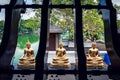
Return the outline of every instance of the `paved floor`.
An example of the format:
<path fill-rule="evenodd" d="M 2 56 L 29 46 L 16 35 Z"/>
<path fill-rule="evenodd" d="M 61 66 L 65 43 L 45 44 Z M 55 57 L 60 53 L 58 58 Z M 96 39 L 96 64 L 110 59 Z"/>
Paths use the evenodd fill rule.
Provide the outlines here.
<path fill-rule="evenodd" d="M 70 74 L 64 75 L 50 74 L 48 75 L 46 80 L 76 80 L 76 77 L 74 75 Z M 18 74 L 16 74 L 14 75 L 12 80 L 34 80 L 34 74 L 24 75 Z M 87 79 L 90 80 L 112 80 L 114 79 L 109 79 L 109 76 L 107 75 L 87 75 Z M 114 80 L 118 80 L 120 79 L 116 79 Z"/>

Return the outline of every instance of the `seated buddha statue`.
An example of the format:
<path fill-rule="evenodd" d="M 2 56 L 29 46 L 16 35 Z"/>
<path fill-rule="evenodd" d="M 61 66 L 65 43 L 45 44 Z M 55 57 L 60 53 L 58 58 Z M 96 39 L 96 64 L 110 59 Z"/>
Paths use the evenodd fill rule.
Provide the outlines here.
<path fill-rule="evenodd" d="M 35 68 L 35 64 L 34 51 L 31 47 L 31 43 L 28 41 L 26 44 L 26 48 L 24 50 L 24 55 L 20 58 L 19 59 L 18 68 Z"/>
<path fill-rule="evenodd" d="M 87 67 L 101 67 L 101 69 L 104 65 L 103 60 L 99 55 L 99 52 L 97 48 L 96 47 L 96 42 L 94 42 L 93 41 L 92 46 L 88 51 L 88 54 L 86 58 L 87 60 L 86 59 Z"/>
<path fill-rule="evenodd" d="M 51 64 L 49 65 L 52 67 L 53 67 L 57 68 L 55 67 L 60 68 L 62 67 L 63 68 L 70 68 L 71 67 L 71 63 L 70 65 L 69 60 L 66 55 L 66 50 L 67 49 L 63 48 L 63 43 L 61 42 L 60 41 L 59 46 L 56 50 L 56 55 L 53 59 Z"/>

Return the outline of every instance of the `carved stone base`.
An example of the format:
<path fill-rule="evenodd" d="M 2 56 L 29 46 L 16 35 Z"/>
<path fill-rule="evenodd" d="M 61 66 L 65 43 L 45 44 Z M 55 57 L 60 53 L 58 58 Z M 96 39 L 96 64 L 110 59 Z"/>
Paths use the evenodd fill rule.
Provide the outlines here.
<path fill-rule="evenodd" d="M 92 64 L 87 63 L 87 67 L 96 67 L 103 68 L 104 67 L 104 63 L 97 64 L 91 63 Z"/>
<path fill-rule="evenodd" d="M 35 64 L 23 65 L 25 64 L 18 64 L 18 68 L 21 69 L 34 69 L 35 68 Z"/>
<path fill-rule="evenodd" d="M 51 62 L 50 67 L 55 68 L 70 68 L 71 66 L 71 64 L 69 63 L 65 63 L 62 61 L 58 61 L 60 62 L 52 63 Z"/>
<path fill-rule="evenodd" d="M 104 63 L 102 58 L 100 57 L 87 57 L 86 63 L 87 67 L 96 67 L 103 68 L 104 67 Z"/>
<path fill-rule="evenodd" d="M 19 63 L 17 65 L 19 69 L 34 69 L 35 67 L 35 60 L 26 60 L 22 61 L 19 61 Z"/>

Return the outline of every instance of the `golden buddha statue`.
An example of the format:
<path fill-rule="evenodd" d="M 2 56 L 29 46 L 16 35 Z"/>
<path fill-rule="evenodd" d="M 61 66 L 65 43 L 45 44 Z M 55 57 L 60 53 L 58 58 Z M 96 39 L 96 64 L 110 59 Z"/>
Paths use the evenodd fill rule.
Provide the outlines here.
<path fill-rule="evenodd" d="M 88 50 L 88 54 L 86 59 L 88 60 L 86 60 L 87 66 L 88 67 L 97 67 L 102 68 L 104 65 L 103 60 L 100 56 L 99 58 L 99 52 L 97 48 L 96 47 L 96 42 L 94 42 L 93 41 L 92 46 L 93 47 Z"/>
<path fill-rule="evenodd" d="M 59 44 L 59 48 L 56 49 L 56 55 L 53 59 L 52 63 L 49 65 L 52 67 L 56 67 L 61 68 L 59 67 L 66 68 L 70 68 L 71 67 L 71 63 L 70 65 L 69 60 L 66 56 L 66 50 L 67 49 L 63 48 L 63 43 L 61 41 Z"/>
<path fill-rule="evenodd" d="M 18 68 L 35 68 L 35 64 L 34 51 L 31 47 L 31 43 L 28 41 L 26 44 L 26 48 L 24 50 L 24 55 L 19 59 Z"/>

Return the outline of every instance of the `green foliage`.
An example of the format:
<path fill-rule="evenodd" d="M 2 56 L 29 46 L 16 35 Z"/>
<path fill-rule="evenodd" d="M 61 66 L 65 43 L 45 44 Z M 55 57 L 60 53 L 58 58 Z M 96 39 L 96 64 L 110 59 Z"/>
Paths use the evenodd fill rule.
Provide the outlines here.
<path fill-rule="evenodd" d="M 51 18 L 51 23 L 63 29 L 65 34 L 67 30 L 68 31 L 70 32 L 68 33 L 69 35 L 69 40 L 73 40 L 74 30 L 74 17 L 73 10 L 71 9 L 52 9 Z"/>
<path fill-rule="evenodd" d="M 38 4 L 43 2 L 43 0 L 32 0 L 33 3 Z"/>
<path fill-rule="evenodd" d="M 36 18 L 40 20 L 41 18 L 41 9 L 37 9 L 33 10 L 35 11 L 35 17 L 33 18 Z"/>
<path fill-rule="evenodd" d="M 94 9 L 90 10 L 85 10 L 84 8 L 83 13 L 83 17 L 82 15 L 83 19 L 83 26 L 84 26 L 83 30 L 85 39 L 87 38 L 92 39 L 95 37 L 96 39 L 100 39 L 104 32 L 103 21 L 102 20 L 102 16 L 98 14 L 98 11 Z"/>
<path fill-rule="evenodd" d="M 3 30 L 4 26 L 4 21 L 2 19 L 0 22 L 0 32 Z"/>
<path fill-rule="evenodd" d="M 120 14 L 120 6 L 119 6 L 115 4 L 114 7 L 117 11 L 118 14 Z"/>
<path fill-rule="evenodd" d="M 27 22 L 24 24 L 25 28 L 35 30 L 35 29 L 40 27 L 39 22 L 40 24 L 39 20 L 33 19 L 29 19 L 25 21 Z"/>
<path fill-rule="evenodd" d="M 87 10 L 83 9 L 83 27 L 84 25 L 83 30 L 85 40 L 87 38 L 91 38 L 95 37 L 97 39 L 103 39 L 104 27 L 103 28 L 102 16 L 98 14 L 98 11 L 94 9 L 95 10 Z M 53 24 L 60 27 L 61 28 L 65 31 L 66 31 L 66 28 L 69 32 L 69 39 L 72 40 L 73 40 L 74 34 L 74 17 L 72 9 L 53 9 L 51 15 L 51 20 L 52 24 Z"/>
<path fill-rule="evenodd" d="M 51 0 L 52 2 L 52 4 L 73 4 L 74 0 Z"/>
<path fill-rule="evenodd" d="M 2 19 L 0 22 L 0 42 L 1 42 L 3 31 L 4 25 L 4 21 Z"/>
<path fill-rule="evenodd" d="M 117 20 L 117 27 L 119 27 L 120 29 L 120 20 Z"/>
<path fill-rule="evenodd" d="M 104 31 L 103 28 L 103 23 L 101 19 L 102 17 L 99 15 L 97 10 L 83 10 L 83 33 L 85 38 L 91 38 L 96 37 L 98 39 L 102 39 L 104 38 L 100 36 L 103 36 Z M 64 31 L 65 34 L 67 30 L 68 32 L 69 30 L 69 40 L 73 40 L 74 34 L 74 11 L 71 9 L 52 9 L 51 16 L 51 22 L 52 24 L 57 26 L 63 29 Z M 32 31 L 38 28 L 39 27 L 40 27 L 39 21 L 41 16 L 41 9 L 37 9 L 33 11 L 37 12 L 35 13 L 35 17 L 28 20 L 22 20 L 19 28 L 21 32 L 22 30 L 23 32 L 27 30 L 28 29 L 32 30 Z M 51 0 L 52 2 L 52 4 L 74 4 L 74 0 Z M 96 3 L 95 0 L 81 0 L 81 3 L 82 5 L 89 4 L 95 5 L 98 4 L 98 0 L 96 0 Z M 34 0 L 34 2 L 36 2 L 39 0 Z M 79 16 L 78 14 L 77 16 Z"/>
<path fill-rule="evenodd" d="M 36 34 L 26 34 L 22 35 L 19 35 L 18 40 L 18 46 L 22 49 L 26 47 L 26 43 L 28 40 L 32 43 L 36 42 L 37 40 L 38 42 L 39 36 Z"/>
<path fill-rule="evenodd" d="M 34 17 L 35 18 L 31 18 L 27 20 L 21 20 L 19 24 L 20 24 L 18 29 L 20 33 L 21 32 L 28 32 L 33 31 L 39 28 L 40 26 L 40 20 Z"/>
<path fill-rule="evenodd" d="M 93 5 L 97 5 L 98 4 L 98 0 L 94 1 L 95 0 L 81 0 L 81 4 L 84 5 L 89 4 Z"/>
<path fill-rule="evenodd" d="M 102 19 L 101 20 L 102 16 L 100 15 L 99 15 L 97 10 L 87 10 L 83 9 L 83 17 L 82 15 L 83 19 L 83 31 L 84 37 L 85 39 L 87 38 L 91 38 L 91 40 L 94 36 L 96 39 L 103 39 L 104 29 Z M 69 39 L 72 40 L 74 36 L 73 37 L 74 33 L 74 14 L 72 9 L 52 9 L 51 17 L 51 21 L 52 23 L 53 24 L 60 27 L 65 31 L 66 31 L 66 28 L 69 32 L 69 37 L 70 35 Z M 81 0 L 81 3 L 82 5 L 89 4 L 95 5 L 98 4 L 98 0 L 94 1 L 95 0 Z M 61 3 L 59 4 L 63 4 L 61 0 L 51 0 L 53 1 L 52 3 L 56 4 Z M 74 3 L 73 1 L 72 3 Z"/>

